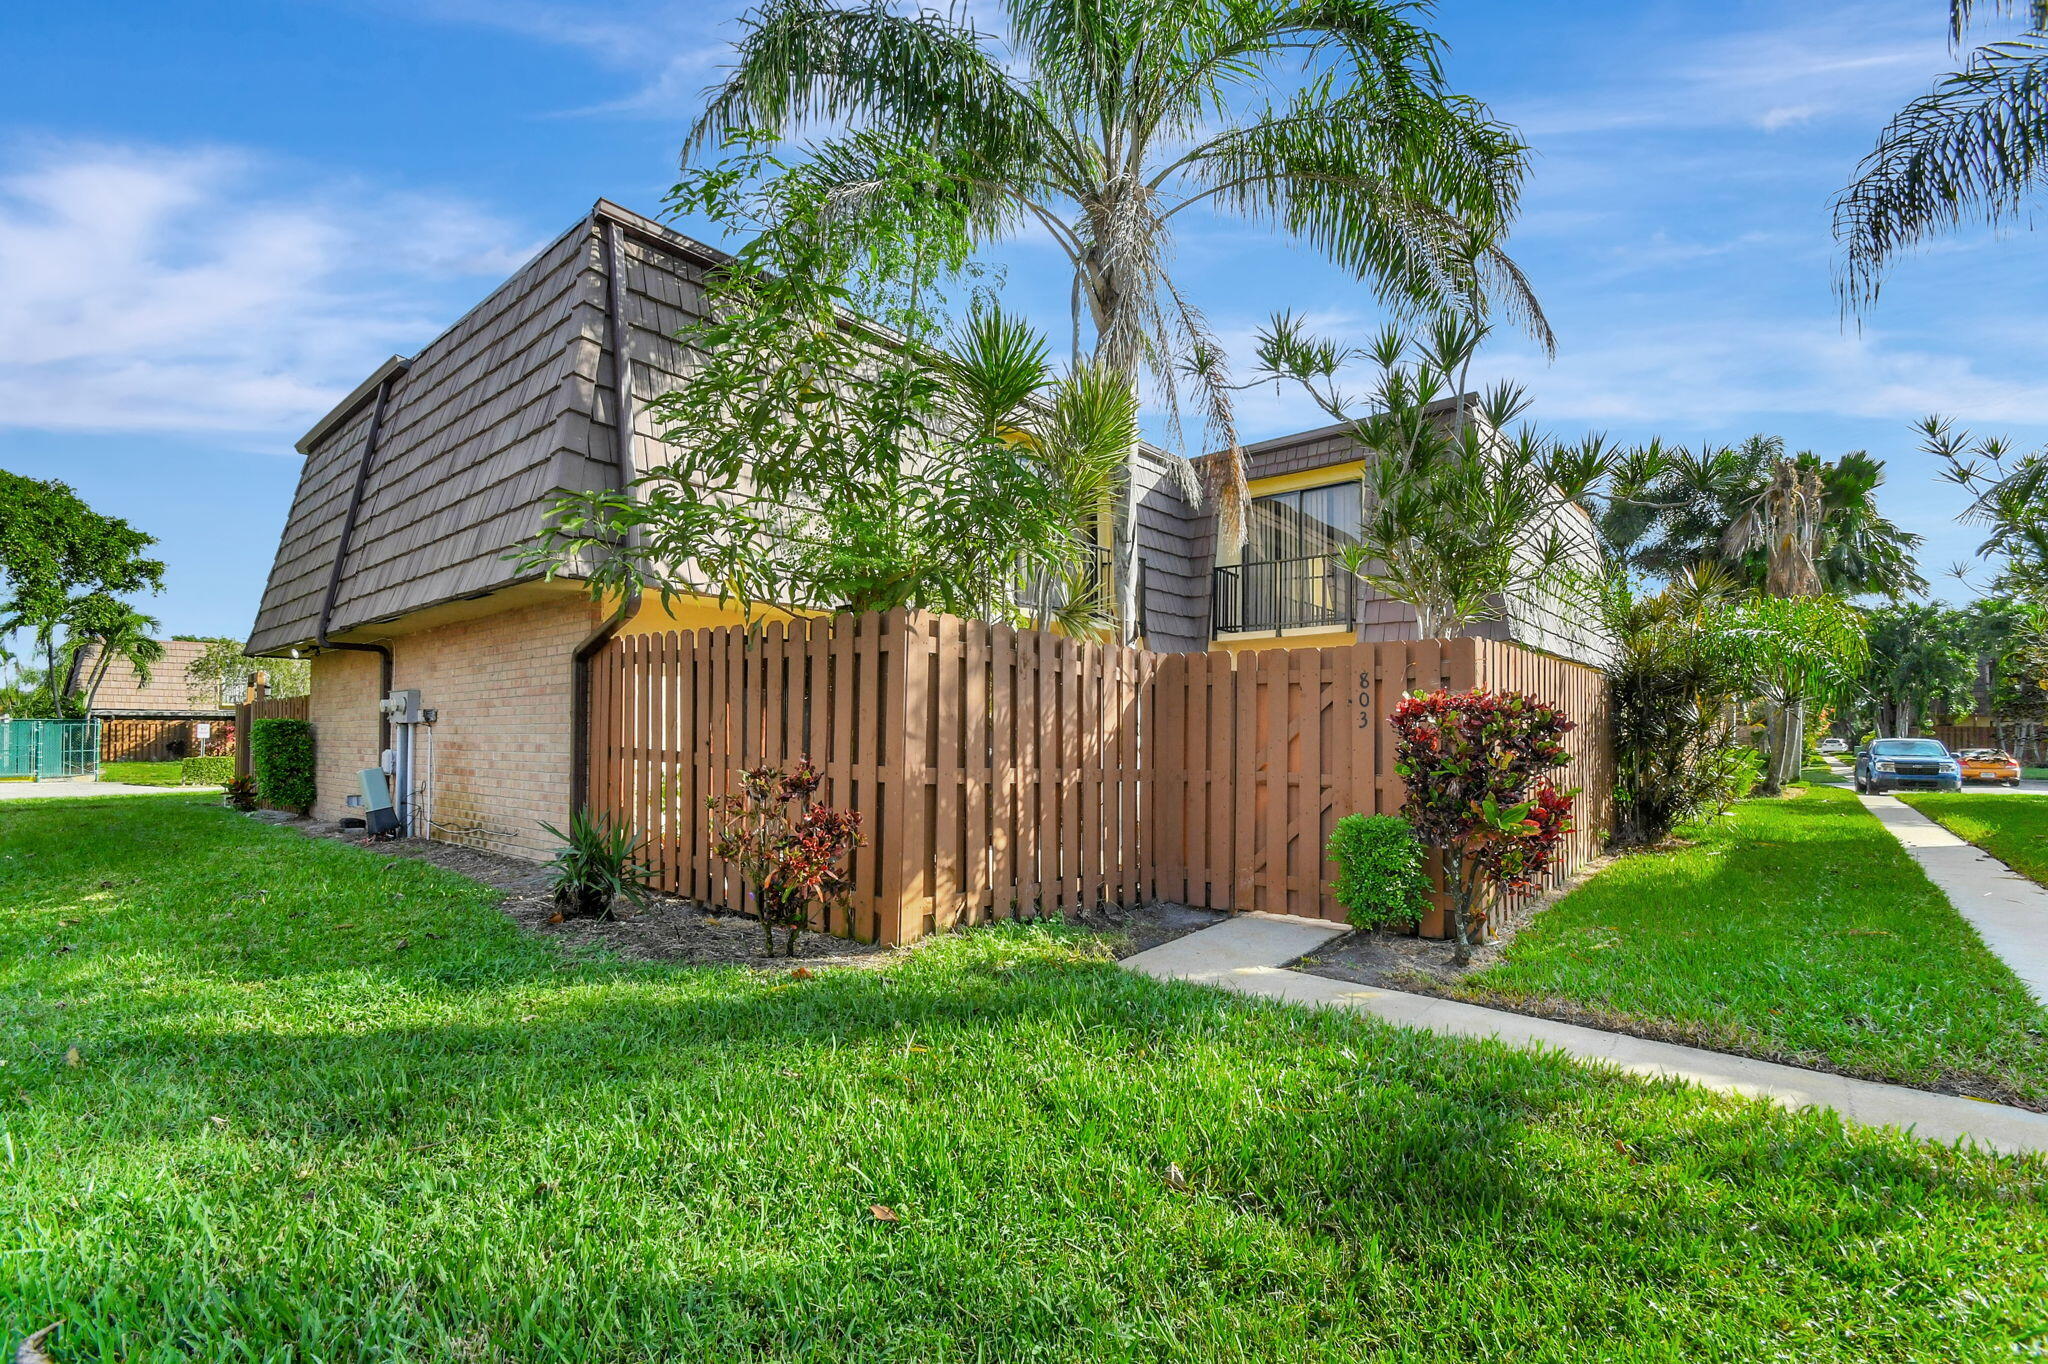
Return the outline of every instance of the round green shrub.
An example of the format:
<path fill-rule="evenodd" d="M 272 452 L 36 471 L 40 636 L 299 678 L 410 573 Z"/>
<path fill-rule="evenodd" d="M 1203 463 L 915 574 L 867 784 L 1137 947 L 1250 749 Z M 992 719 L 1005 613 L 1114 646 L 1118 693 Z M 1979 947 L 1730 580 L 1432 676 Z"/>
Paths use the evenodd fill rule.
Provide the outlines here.
<path fill-rule="evenodd" d="M 311 723 L 303 719 L 257 718 L 251 726 L 251 766 L 262 801 L 269 806 L 305 814 L 315 801 L 314 737 Z"/>
<path fill-rule="evenodd" d="M 1429 909 L 1432 886 L 1425 864 L 1425 852 L 1407 821 L 1397 815 L 1350 815 L 1338 820 L 1326 851 L 1339 870 L 1331 887 L 1334 897 L 1348 912 L 1348 922 L 1362 929 L 1417 920 Z"/>

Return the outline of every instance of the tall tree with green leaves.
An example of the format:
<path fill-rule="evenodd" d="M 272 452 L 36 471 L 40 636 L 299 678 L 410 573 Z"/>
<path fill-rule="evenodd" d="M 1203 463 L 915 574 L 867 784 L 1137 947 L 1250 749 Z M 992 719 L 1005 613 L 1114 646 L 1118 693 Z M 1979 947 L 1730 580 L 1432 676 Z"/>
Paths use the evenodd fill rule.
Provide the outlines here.
<path fill-rule="evenodd" d="M 1769 759 L 1760 793 L 1777 794 L 1798 775 L 1804 751 L 1804 719 L 1809 710 L 1853 696 L 1869 655 L 1863 613 L 1830 596 L 1776 597 L 1755 595 L 1728 610 L 1721 631 L 1743 692 L 1764 702 L 1769 714 Z"/>
<path fill-rule="evenodd" d="M 1970 620 L 1961 612 L 1929 603 L 1883 605 L 1867 614 L 1868 655 L 1861 685 L 1875 708 L 1878 737 L 1906 737 L 1936 716 L 1968 712 L 1972 706 L 1978 673 L 1972 642 Z"/>
<path fill-rule="evenodd" d="M 1092 332 L 1094 362 L 1133 379 L 1149 373 L 1178 423 L 1182 386 L 1189 384 L 1213 439 L 1231 454 L 1206 466 L 1226 535 L 1241 534 L 1244 481 L 1220 350 L 1202 313 L 1173 278 L 1173 232 L 1198 208 L 1268 223 L 1369 283 L 1387 301 L 1418 312 L 1500 306 L 1550 343 L 1548 327 L 1522 274 L 1501 248 L 1528 166 L 1525 146 L 1481 104 L 1450 89 L 1426 4 L 1405 0 L 1207 0 L 1001 0 L 1001 42 L 960 11 L 902 10 L 866 0 L 770 0 L 746 18 L 737 59 L 690 134 L 686 157 L 750 129 L 782 135 L 821 125 L 840 131 L 815 157 L 845 212 L 861 211 L 878 147 L 926 148 L 936 163 L 928 191 L 957 200 L 977 241 L 1030 231 L 1051 240 L 1069 264 L 1074 361 Z M 1116 538 L 1127 624 L 1134 587 L 1135 492 L 1125 493 Z"/>
<path fill-rule="evenodd" d="M 1950 42 L 1959 53 L 1974 22 L 1985 14 L 2021 16 L 2025 31 L 1974 47 L 1961 69 L 1942 78 L 1929 93 L 1912 101 L 1891 119 L 1834 204 L 1834 229 L 1842 251 L 1837 288 L 1849 308 L 1874 304 L 1889 268 L 1901 253 L 1974 217 L 1996 225 L 2022 218 L 2048 174 L 2048 0 L 1950 0 Z"/>
<path fill-rule="evenodd" d="M 1674 450 L 1653 479 L 1623 488 L 1623 496 L 1600 503 L 1598 517 L 1610 553 L 1633 569 L 1666 579 L 1701 564 L 1717 564 L 1758 590 L 1802 596 L 1813 590 L 1844 597 L 1879 595 L 1895 599 L 1923 594 L 1928 586 L 1914 560 L 1923 538 L 1898 526 L 1880 510 L 1876 496 L 1885 481 L 1884 462 L 1857 450 L 1830 461 L 1805 451 L 1789 455 L 1782 437 L 1758 434 L 1737 445 Z"/>
<path fill-rule="evenodd" d="M 189 700 L 196 705 L 213 706 L 245 685 L 249 676 L 260 671 L 268 678 L 268 695 L 280 698 L 303 696 L 310 692 L 310 661 L 305 659 L 251 657 L 244 652 L 244 641 L 230 637 L 177 637 L 206 644 L 206 648 L 187 664 L 185 676 Z"/>
<path fill-rule="evenodd" d="M 0 470 L 0 586 L 7 593 L 0 601 L 0 635 L 29 630 L 46 678 L 39 707 L 54 716 L 63 714 L 59 658 L 66 618 L 85 600 L 97 595 L 120 596 L 161 589 L 164 565 L 144 553 L 156 540 L 123 520 L 94 512 L 71 488 L 58 480 L 37 480 Z"/>
<path fill-rule="evenodd" d="M 1943 417 L 1931 416 L 1919 423 L 1923 450 L 1940 461 L 1942 479 L 1961 488 L 1973 497 L 1959 519 L 1983 530 L 1988 534 L 1976 552 L 1998 568 L 1992 587 L 2048 608 L 2048 453 L 2018 454 L 2005 437 L 1975 437 Z M 1957 575 L 1967 578 L 1967 570 L 1958 568 Z"/>

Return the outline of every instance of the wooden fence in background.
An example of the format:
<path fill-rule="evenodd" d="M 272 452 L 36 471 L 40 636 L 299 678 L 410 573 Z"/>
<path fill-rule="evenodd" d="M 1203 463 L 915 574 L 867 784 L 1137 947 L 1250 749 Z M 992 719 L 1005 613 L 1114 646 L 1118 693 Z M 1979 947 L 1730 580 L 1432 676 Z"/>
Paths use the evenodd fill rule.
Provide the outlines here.
<path fill-rule="evenodd" d="M 235 707 L 236 742 L 234 772 L 237 777 L 252 776 L 250 735 L 253 720 L 265 718 L 286 718 L 304 720 L 310 719 L 310 695 L 278 698 L 268 697 L 265 675 L 259 672 L 250 677 L 248 690 L 243 701 Z"/>
<path fill-rule="evenodd" d="M 594 806 L 630 820 L 646 837 L 661 888 L 731 910 L 747 906 L 735 868 L 711 855 L 705 798 L 732 790 L 742 769 L 810 757 L 825 777 L 818 800 L 861 812 L 867 843 L 852 856 L 853 896 L 845 916 L 819 928 L 897 943 L 962 924 L 1151 899 L 1340 919 L 1323 850 L 1338 817 L 1396 810 L 1404 795 L 1385 718 L 1403 692 L 1442 686 L 1518 688 L 1560 705 L 1580 723 L 1564 782 L 1583 788 L 1567 865 L 1591 855 L 1608 820 L 1610 784 L 1601 675 L 1591 668 L 1494 641 L 1467 639 L 1170 656 L 940 616 L 898 612 L 615 638 L 593 662 L 590 791 Z"/>
<path fill-rule="evenodd" d="M 100 762 L 164 762 L 200 754 L 203 746 L 197 731 L 198 720 L 182 718 L 108 716 L 101 723 Z M 212 734 L 217 737 L 226 724 L 227 716 L 211 719 Z M 208 745 L 207 752 L 218 750 Z"/>

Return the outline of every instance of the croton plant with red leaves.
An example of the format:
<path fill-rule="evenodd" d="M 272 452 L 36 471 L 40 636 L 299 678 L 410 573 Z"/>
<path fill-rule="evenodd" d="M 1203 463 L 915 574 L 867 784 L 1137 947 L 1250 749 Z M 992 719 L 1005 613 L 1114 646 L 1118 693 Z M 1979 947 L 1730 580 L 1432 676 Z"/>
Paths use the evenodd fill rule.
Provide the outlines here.
<path fill-rule="evenodd" d="M 1576 726 L 1561 710 L 1519 692 L 1483 690 L 1410 694 L 1397 704 L 1389 721 L 1397 737 L 1396 766 L 1408 790 L 1401 812 L 1422 842 L 1442 849 L 1452 909 L 1455 962 L 1469 962 L 1474 908 L 1486 889 L 1511 893 L 1531 890 L 1554 863 L 1563 837 L 1573 829 L 1570 814 L 1575 790 L 1560 790 L 1544 776 L 1570 760 L 1563 739 Z"/>
<path fill-rule="evenodd" d="M 786 772 L 769 764 L 741 771 L 738 791 L 706 798 L 713 817 L 711 844 L 713 855 L 736 863 L 752 891 L 767 943 L 767 956 L 775 955 L 774 928 L 779 925 L 787 927 L 785 956 L 795 956 L 798 935 L 808 923 L 811 905 L 830 906 L 841 901 L 852 888 L 845 862 L 852 850 L 862 844 L 860 813 L 811 803 L 823 777 L 806 758 Z"/>

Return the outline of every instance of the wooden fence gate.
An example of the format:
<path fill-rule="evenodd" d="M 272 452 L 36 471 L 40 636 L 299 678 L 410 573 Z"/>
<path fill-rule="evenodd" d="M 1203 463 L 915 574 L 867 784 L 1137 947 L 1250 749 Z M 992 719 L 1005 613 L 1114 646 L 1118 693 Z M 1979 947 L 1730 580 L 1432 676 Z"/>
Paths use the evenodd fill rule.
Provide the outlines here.
<path fill-rule="evenodd" d="M 747 892 L 732 866 L 711 856 L 705 798 L 732 790 L 741 769 L 810 757 L 825 777 L 818 799 L 860 812 L 867 843 L 852 855 L 853 896 L 844 919 L 816 927 L 896 943 L 961 924 L 1159 898 L 1224 909 L 1269 911 L 1341 920 L 1323 850 L 1338 817 L 1396 810 L 1404 796 L 1385 719 L 1403 692 L 1440 687 L 1515 687 L 1562 706 L 1579 724 L 1565 781 L 1582 789 L 1566 865 L 1590 855 L 1610 815 L 1604 692 L 1596 670 L 1499 642 L 1468 639 L 1171 656 L 941 616 L 898 612 L 615 638 L 592 663 L 590 800 L 643 832 L 662 889 L 717 906 L 743 908 Z"/>

